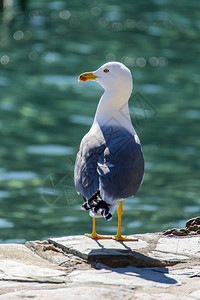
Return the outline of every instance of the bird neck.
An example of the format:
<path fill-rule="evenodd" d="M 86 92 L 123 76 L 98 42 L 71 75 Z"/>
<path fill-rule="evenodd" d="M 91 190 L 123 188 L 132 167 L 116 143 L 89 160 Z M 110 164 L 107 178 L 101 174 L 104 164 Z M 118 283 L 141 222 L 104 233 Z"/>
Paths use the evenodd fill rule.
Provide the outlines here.
<path fill-rule="evenodd" d="M 100 127 L 108 125 L 109 126 L 113 125 L 116 126 L 124 127 L 130 131 L 131 133 L 134 130 L 131 122 L 128 105 L 128 101 L 130 97 L 131 91 L 120 91 L 106 90 L 102 96 L 99 102 L 95 116 L 93 125 L 98 124 Z"/>

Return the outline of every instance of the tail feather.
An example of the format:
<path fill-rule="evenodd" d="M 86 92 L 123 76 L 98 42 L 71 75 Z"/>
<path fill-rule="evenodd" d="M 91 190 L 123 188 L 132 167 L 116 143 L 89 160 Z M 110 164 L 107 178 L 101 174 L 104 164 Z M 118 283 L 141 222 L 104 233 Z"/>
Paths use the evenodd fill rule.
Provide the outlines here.
<path fill-rule="evenodd" d="M 103 217 L 107 220 L 111 220 L 112 216 L 112 215 L 109 208 L 110 205 L 105 202 L 101 197 L 100 195 L 100 191 L 98 191 L 95 193 L 87 200 L 83 197 L 85 201 L 86 202 L 82 205 L 82 209 L 86 210 L 90 210 L 90 215 L 98 217 Z"/>

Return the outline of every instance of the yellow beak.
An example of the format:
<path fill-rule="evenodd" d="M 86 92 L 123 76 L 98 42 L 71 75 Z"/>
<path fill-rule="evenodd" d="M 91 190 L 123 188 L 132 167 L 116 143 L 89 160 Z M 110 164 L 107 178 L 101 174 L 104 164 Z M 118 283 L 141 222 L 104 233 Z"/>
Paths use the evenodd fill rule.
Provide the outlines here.
<path fill-rule="evenodd" d="M 82 81 L 93 80 L 95 81 L 98 76 L 94 75 L 93 72 L 86 72 L 88 73 L 83 73 L 79 76 L 78 81 Z"/>

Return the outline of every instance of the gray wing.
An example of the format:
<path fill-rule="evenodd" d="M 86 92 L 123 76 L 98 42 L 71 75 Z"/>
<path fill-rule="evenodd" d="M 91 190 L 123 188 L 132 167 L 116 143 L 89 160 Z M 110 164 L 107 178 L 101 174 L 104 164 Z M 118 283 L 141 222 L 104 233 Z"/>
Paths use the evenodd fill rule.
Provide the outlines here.
<path fill-rule="evenodd" d="M 79 151 L 76 158 L 74 174 L 75 186 L 78 193 L 82 194 L 87 201 L 95 192 L 99 190 L 99 175 L 97 170 L 98 164 L 97 166 L 98 161 L 103 155 L 106 146 L 104 138 L 100 130 L 97 129 L 96 131 L 89 131 L 84 137 L 81 142 Z"/>
<path fill-rule="evenodd" d="M 142 181 L 144 173 L 144 162 L 140 143 L 137 135 L 134 136 L 125 129 L 118 127 L 112 127 L 108 126 L 88 133 L 83 139 L 81 143 L 79 153 L 78 151 L 75 167 L 75 184 L 77 191 L 83 195 L 88 200 L 96 191 L 100 190 L 100 194 L 103 200 L 110 204 L 111 204 L 117 200 L 124 199 L 135 195 Z"/>

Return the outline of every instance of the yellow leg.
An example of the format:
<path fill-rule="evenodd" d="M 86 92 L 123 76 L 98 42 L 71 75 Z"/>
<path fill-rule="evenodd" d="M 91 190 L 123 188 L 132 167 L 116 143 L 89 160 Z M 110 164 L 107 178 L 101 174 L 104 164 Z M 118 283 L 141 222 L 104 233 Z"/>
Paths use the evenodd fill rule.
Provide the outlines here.
<path fill-rule="evenodd" d="M 123 237 L 121 234 L 121 217 L 123 213 L 123 201 L 120 201 L 118 207 L 117 211 L 118 215 L 118 228 L 116 236 L 112 238 L 118 241 L 138 241 L 138 239 L 136 238 L 131 238 Z"/>
<path fill-rule="evenodd" d="M 112 237 L 108 236 L 102 236 L 96 233 L 95 224 L 95 218 L 93 218 L 93 226 L 92 233 L 90 234 L 86 234 L 84 235 L 93 239 L 112 239 Z"/>

